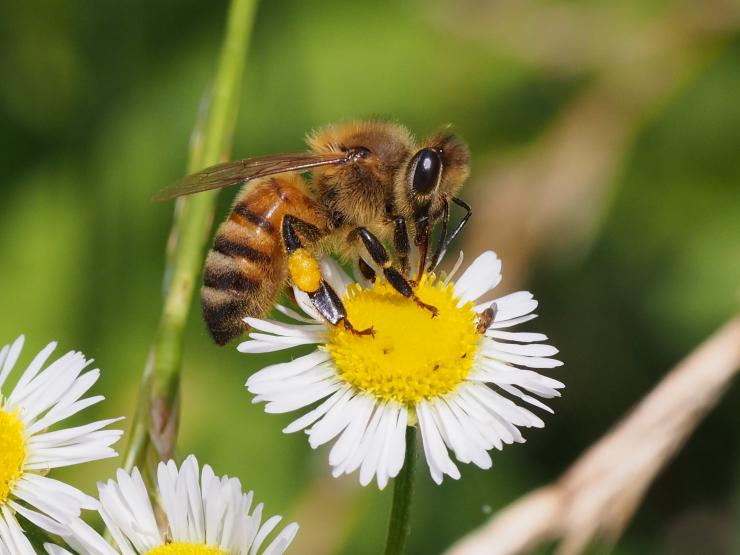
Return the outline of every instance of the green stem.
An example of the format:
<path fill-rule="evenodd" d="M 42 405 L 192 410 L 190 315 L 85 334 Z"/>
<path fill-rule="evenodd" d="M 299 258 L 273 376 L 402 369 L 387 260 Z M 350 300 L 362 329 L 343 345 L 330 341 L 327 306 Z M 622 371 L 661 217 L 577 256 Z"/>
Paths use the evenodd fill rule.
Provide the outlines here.
<path fill-rule="evenodd" d="M 394 480 L 393 498 L 385 551 L 385 555 L 403 555 L 410 528 L 410 512 L 417 456 L 416 427 L 410 425 L 406 430 L 406 449 L 404 465 L 399 474 Z"/>
<path fill-rule="evenodd" d="M 183 347 L 183 335 L 197 279 L 203 263 L 206 244 L 209 239 L 217 191 L 210 191 L 177 199 L 175 219 L 169 240 L 166 295 L 160 321 L 143 374 L 139 400 L 125 457 L 125 467 L 129 469 L 144 462 L 149 445 L 153 444 L 160 459 L 170 458 L 173 454 L 178 422 L 180 377 Z M 191 148 L 188 168 L 191 173 L 227 159 L 237 114 L 239 94 L 257 0 L 233 0 L 228 13 L 226 32 L 217 71 L 207 106 L 200 116 L 191 140 Z"/>

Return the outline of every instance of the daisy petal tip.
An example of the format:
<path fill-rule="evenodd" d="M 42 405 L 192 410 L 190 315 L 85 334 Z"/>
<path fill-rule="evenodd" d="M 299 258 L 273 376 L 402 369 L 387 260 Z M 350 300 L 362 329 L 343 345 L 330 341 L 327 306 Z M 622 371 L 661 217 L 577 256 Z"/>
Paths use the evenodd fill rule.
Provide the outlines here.
<path fill-rule="evenodd" d="M 238 352 L 245 353 L 251 353 L 251 347 L 252 349 L 251 343 L 254 343 L 251 341 L 245 341 L 240 343 L 239 343 L 236 348 Z"/>
<path fill-rule="evenodd" d="M 493 463 L 489 456 L 487 461 L 479 461 L 475 463 L 478 467 L 484 470 L 487 470 L 493 467 Z"/>

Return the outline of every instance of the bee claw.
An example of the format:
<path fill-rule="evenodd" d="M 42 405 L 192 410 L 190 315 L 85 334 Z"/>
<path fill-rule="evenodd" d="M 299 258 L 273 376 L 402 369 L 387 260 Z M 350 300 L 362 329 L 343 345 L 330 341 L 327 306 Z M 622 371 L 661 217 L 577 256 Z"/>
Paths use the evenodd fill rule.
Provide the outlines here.
<path fill-rule="evenodd" d="M 436 307 L 430 305 L 423 302 L 417 297 L 414 296 L 413 301 L 420 307 L 426 310 L 429 310 L 432 314 L 432 318 L 438 317 L 439 311 Z"/>
<path fill-rule="evenodd" d="M 344 319 L 344 325 L 345 329 L 349 331 L 355 335 L 362 336 L 369 335 L 375 337 L 376 332 L 372 326 L 368 328 L 362 330 L 358 330 L 346 319 Z"/>

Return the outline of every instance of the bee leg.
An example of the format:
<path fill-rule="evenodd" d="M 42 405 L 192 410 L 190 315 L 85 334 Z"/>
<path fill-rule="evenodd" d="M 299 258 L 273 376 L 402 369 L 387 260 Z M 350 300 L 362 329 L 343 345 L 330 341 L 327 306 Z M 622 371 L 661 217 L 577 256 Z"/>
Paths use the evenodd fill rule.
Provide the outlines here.
<path fill-rule="evenodd" d="M 411 299 L 419 306 L 431 312 L 433 317 L 438 314 L 437 308 L 422 302 L 416 295 L 413 290 L 411 283 L 394 267 L 385 248 L 377 237 L 364 227 L 358 227 L 350 233 L 350 240 L 354 240 L 357 236 L 361 239 L 366 249 L 375 263 L 379 265 L 383 270 L 384 275 L 387 281 L 403 296 Z"/>
<path fill-rule="evenodd" d="M 365 279 L 373 283 L 375 282 L 376 278 L 376 274 L 373 268 L 361 257 L 359 257 L 358 262 L 358 266 L 360 271 Z"/>
<path fill-rule="evenodd" d="M 326 231 L 323 231 L 313 224 L 306 222 L 291 214 L 287 214 L 283 217 L 282 228 L 282 236 L 288 253 L 302 247 L 300 236 L 313 243 L 317 241 L 326 235 Z"/>
<path fill-rule="evenodd" d="M 312 242 L 321 238 L 324 234 L 319 228 L 292 215 L 287 215 L 283 217 L 282 228 L 282 236 L 288 255 L 288 270 L 292 281 L 299 289 L 307 294 L 312 304 L 323 318 L 331 324 L 335 326 L 343 323 L 345 328 L 359 335 L 374 335 L 375 331 L 371 328 L 363 330 L 356 330 L 348 320 L 346 310 L 339 296 L 329 284 L 322 278 L 319 264 L 313 255 L 303 246 L 299 233 Z"/>
<path fill-rule="evenodd" d="M 435 249 L 428 267 L 427 271 L 430 272 L 434 271 L 440 260 L 443 254 L 443 248 L 446 242 L 450 216 L 449 202 L 446 198 L 442 207 L 443 211 L 442 216 L 442 225 L 440 235 Z"/>
<path fill-rule="evenodd" d="M 410 248 L 409 237 L 405 219 L 400 216 L 398 216 L 393 219 L 394 225 L 394 247 L 398 256 L 401 270 L 404 275 L 408 276 L 409 272 L 409 254 Z"/>
<path fill-rule="evenodd" d="M 429 220 L 428 216 L 424 216 L 417 219 L 415 223 L 415 236 L 414 240 L 415 244 L 419 249 L 419 264 L 416 279 L 419 280 L 423 274 L 426 264 L 429 240 Z"/>
<path fill-rule="evenodd" d="M 440 258 L 442 257 L 450 245 L 452 243 L 468 222 L 472 214 L 472 209 L 466 202 L 456 197 L 452 197 L 452 201 L 459 206 L 466 210 L 466 213 L 449 236 L 445 241 L 440 254 Z"/>

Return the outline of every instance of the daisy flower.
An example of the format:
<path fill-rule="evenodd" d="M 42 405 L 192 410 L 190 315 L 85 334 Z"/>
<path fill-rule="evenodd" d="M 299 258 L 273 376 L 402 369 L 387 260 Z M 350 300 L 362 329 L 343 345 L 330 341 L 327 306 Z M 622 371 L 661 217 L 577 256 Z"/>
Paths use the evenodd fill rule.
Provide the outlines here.
<path fill-rule="evenodd" d="M 157 498 L 161 500 L 164 517 L 159 527 L 146 487 L 137 468 L 130 474 L 122 470 L 117 471 L 117 479 L 99 485 L 100 513 L 116 547 L 112 547 L 98 533 L 79 519 L 72 521 L 63 537 L 76 552 L 85 555 L 256 555 L 269 534 L 276 528 L 282 517 L 274 515 L 262 523 L 263 504 L 259 504 L 250 512 L 254 493 L 244 494 L 239 479 L 227 477 L 216 477 L 210 466 L 204 465 L 201 472 L 196 457 L 190 455 L 178 469 L 173 461 L 159 464 Z M 263 551 L 263 555 L 280 555 L 287 549 L 298 531 L 298 524 L 292 523 L 285 527 Z M 51 555 L 71 555 L 68 550 L 46 543 L 47 552 Z"/>
<path fill-rule="evenodd" d="M 405 456 L 405 427 L 417 425 L 421 433 L 424 455 L 434 482 L 441 483 L 445 474 L 457 480 L 461 474 L 447 451 L 451 450 L 458 461 L 488 468 L 493 464 L 488 450 L 523 440 L 519 427 L 544 427 L 543 420 L 522 404 L 553 412 L 532 394 L 546 399 L 558 396 L 562 383 L 528 368 L 555 368 L 563 363 L 552 358 L 558 349 L 544 343 L 546 335 L 505 330 L 534 318 L 537 303 L 529 292 L 521 291 L 490 300 L 480 300 L 501 282 L 501 261 L 491 250 L 478 257 L 456 281 L 451 280 L 462 262 L 462 254 L 453 272 L 446 278 L 424 273 L 415 289 L 416 296 L 439 311 L 436 317 L 411 300 L 403 297 L 383 279 L 364 285 L 355 282 L 334 262 L 326 257 L 322 262 L 322 273 L 341 296 L 354 329 L 374 328 L 374 335 L 357 335 L 341 326 L 326 326 L 303 293 L 294 288 L 296 300 L 306 316 L 279 305 L 277 309 L 296 323 L 250 318 L 244 319 L 255 331 L 237 349 L 244 353 L 261 353 L 317 344 L 315 351 L 291 361 L 269 366 L 252 375 L 246 383 L 256 402 L 266 402 L 266 413 L 286 413 L 318 404 L 283 430 L 288 433 L 306 429 L 313 449 L 336 438 L 328 458 L 335 477 L 359 469 L 362 486 L 375 479 L 381 489 L 402 470 Z"/>
<path fill-rule="evenodd" d="M 43 368 L 57 343 L 51 343 L 39 352 L 20 377 L 10 393 L 6 393 L 3 387 L 20 355 L 24 342 L 22 335 L 11 345 L 5 345 L 0 352 L 0 554 L 9 553 L 13 555 L 35 553 L 15 517 L 16 513 L 48 532 L 57 533 L 61 530 L 60 523 L 79 516 L 81 509 L 97 509 L 97 501 L 71 486 L 46 476 L 51 469 L 112 457 L 117 454 L 110 446 L 118 440 L 122 432 L 103 428 L 120 419 L 110 419 L 70 428 L 47 431 L 49 427 L 104 399 L 100 396 L 81 398 L 99 378 L 100 371 L 96 369 L 82 372 L 92 362 L 79 352 L 69 352 Z"/>

